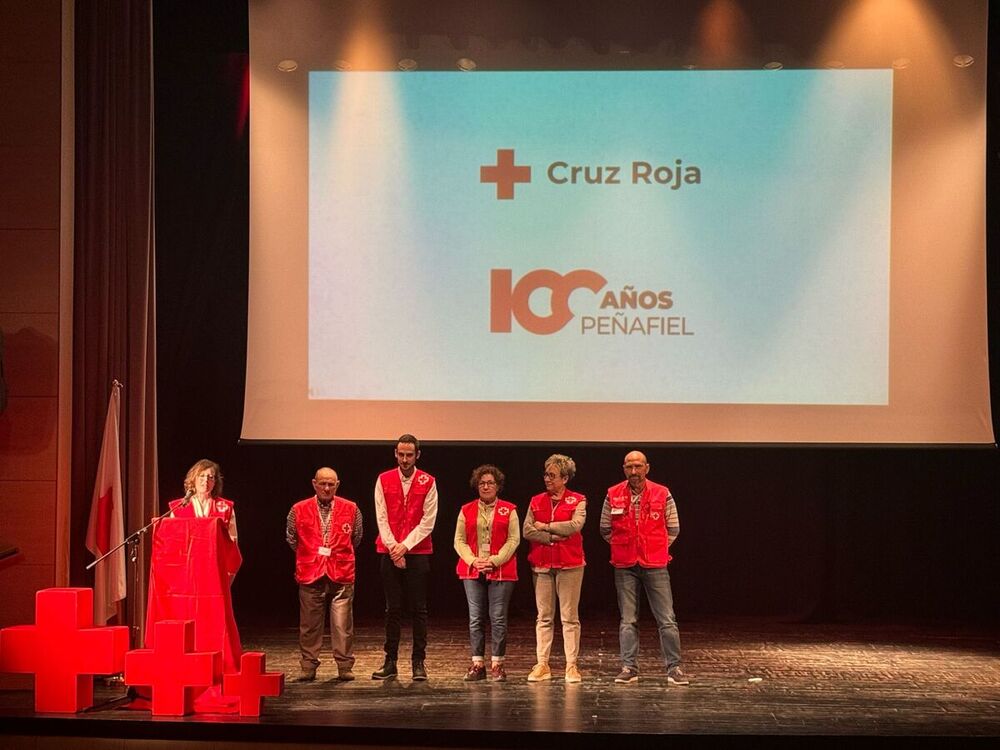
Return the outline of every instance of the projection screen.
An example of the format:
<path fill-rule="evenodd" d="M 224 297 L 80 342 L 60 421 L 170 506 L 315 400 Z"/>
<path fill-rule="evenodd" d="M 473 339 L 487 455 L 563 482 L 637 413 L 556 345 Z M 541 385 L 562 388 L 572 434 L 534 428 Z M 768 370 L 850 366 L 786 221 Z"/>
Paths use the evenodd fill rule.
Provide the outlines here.
<path fill-rule="evenodd" d="M 864 47 L 860 19 L 840 18 L 814 56 L 847 59 L 786 69 L 688 69 L 680 65 L 617 70 L 587 49 L 482 49 L 474 71 L 448 69 L 436 59 L 459 57 L 447 40 L 426 40 L 415 50 L 387 25 L 345 13 L 348 4 L 263 0 L 251 3 L 251 265 L 244 440 L 370 441 L 412 432 L 426 440 L 527 442 L 990 443 L 985 270 L 985 94 L 983 77 L 955 64 L 930 11 L 915 26 L 905 66 L 893 51 Z M 985 66 L 985 30 L 960 44 Z"/>

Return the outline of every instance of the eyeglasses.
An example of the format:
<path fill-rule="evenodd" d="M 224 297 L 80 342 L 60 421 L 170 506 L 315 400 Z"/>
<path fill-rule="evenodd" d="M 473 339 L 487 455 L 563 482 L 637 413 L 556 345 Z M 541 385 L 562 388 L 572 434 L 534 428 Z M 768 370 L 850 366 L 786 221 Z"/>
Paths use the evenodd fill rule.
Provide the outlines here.
<path fill-rule="evenodd" d="M 328 481 L 317 481 L 313 480 L 316 486 L 327 487 L 333 487 L 337 486 L 338 482 Z"/>
<path fill-rule="evenodd" d="M 563 476 L 560 474 L 549 472 L 543 474 L 543 479 L 557 479 Z"/>
<path fill-rule="evenodd" d="M 497 482 L 493 480 L 484 480 L 479 482 L 478 481 L 478 486 L 493 486 L 497 485 Z"/>

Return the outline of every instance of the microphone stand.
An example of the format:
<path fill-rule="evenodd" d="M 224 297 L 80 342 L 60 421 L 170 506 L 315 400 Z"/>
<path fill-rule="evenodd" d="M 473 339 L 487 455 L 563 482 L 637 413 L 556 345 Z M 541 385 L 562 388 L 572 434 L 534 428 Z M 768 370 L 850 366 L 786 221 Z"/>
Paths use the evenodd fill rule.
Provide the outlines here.
<path fill-rule="evenodd" d="M 131 534 L 107 552 L 94 560 L 86 566 L 85 570 L 90 570 L 102 561 L 123 547 L 128 545 L 128 560 L 130 564 L 132 573 L 132 596 L 129 603 L 130 613 L 130 643 L 137 648 L 141 642 L 141 634 L 138 627 L 137 594 L 139 590 L 139 577 L 138 554 L 142 537 L 158 522 L 169 515 L 169 511 L 163 515 L 155 516 L 144 526 Z M 136 699 L 136 694 L 133 688 L 128 688 L 125 695 L 108 701 L 101 705 L 92 707 L 90 711 L 105 709 L 126 701 L 130 701 Z M 109 687 L 116 684 L 124 686 L 124 677 L 121 673 L 107 678 L 106 683 Z"/>
<path fill-rule="evenodd" d="M 129 553 L 128 557 L 132 571 L 133 595 L 139 591 L 139 580 L 138 557 L 139 545 L 144 535 L 158 522 L 169 515 L 169 512 L 159 516 L 154 516 L 149 523 L 131 534 L 110 550 L 87 565 L 85 569 L 89 570 L 124 546 L 129 544 Z M 131 642 L 135 645 L 140 644 L 139 629 L 136 623 L 138 619 L 135 609 L 136 603 L 134 595 L 130 608 L 132 612 L 130 631 L 132 635 Z"/>

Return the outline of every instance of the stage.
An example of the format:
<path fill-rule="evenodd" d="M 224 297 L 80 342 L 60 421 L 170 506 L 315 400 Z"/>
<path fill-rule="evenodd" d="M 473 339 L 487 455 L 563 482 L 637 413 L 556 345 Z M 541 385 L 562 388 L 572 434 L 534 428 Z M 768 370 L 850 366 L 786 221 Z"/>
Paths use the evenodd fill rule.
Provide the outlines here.
<path fill-rule="evenodd" d="M 286 672 L 286 695 L 266 701 L 260 719 L 207 716 L 152 720 L 149 714 L 109 706 L 74 716 L 34 715 L 29 691 L 0 692 L 3 748 L 37 748 L 39 737 L 61 737 L 58 747 L 148 747 L 151 740 L 220 747 L 243 742 L 268 743 L 279 746 L 322 744 L 445 747 L 549 747 L 565 738 L 577 747 L 661 735 L 810 738 L 825 736 L 992 736 L 1000 734 L 1000 635 L 988 629 L 870 625 L 807 624 L 752 620 L 680 623 L 686 668 L 693 680 L 689 687 L 668 686 L 656 653 L 653 624 L 644 621 L 639 683 L 618 686 L 613 680 L 619 669 L 616 621 L 583 620 L 582 684 L 568 685 L 562 681 L 562 655 L 553 653 L 553 681 L 529 685 L 525 678 L 534 661 L 533 622 L 513 622 L 508 648 L 506 683 L 465 683 L 462 679 L 469 662 L 465 622 L 455 619 L 431 620 L 428 662 L 429 682 L 411 681 L 407 654 L 401 652 L 399 680 L 372 681 L 369 674 L 381 665 L 381 626 L 375 620 L 357 624 L 355 682 L 338 683 L 334 664 L 324 661 L 315 683 L 296 683 L 298 659 L 295 630 L 243 631 L 244 648 L 265 650 L 268 670 Z M 100 687 L 97 702 L 113 702 L 122 692 Z M 95 738 L 125 738 L 136 742 L 102 742 Z M 67 738 L 88 738 L 76 745 Z"/>

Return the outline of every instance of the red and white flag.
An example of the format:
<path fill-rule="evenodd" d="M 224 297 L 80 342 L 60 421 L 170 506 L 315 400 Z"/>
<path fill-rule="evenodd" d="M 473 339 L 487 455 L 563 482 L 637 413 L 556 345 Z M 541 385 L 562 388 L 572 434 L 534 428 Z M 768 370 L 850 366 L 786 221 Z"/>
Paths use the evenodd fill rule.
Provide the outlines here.
<path fill-rule="evenodd" d="M 119 441 L 120 385 L 116 380 L 110 397 L 92 502 L 85 547 L 97 558 L 123 541 L 123 498 Z M 95 624 L 105 624 L 116 612 L 116 602 L 126 598 L 125 551 L 122 547 L 95 567 L 95 585 L 94 606 Z"/>

